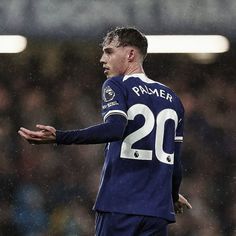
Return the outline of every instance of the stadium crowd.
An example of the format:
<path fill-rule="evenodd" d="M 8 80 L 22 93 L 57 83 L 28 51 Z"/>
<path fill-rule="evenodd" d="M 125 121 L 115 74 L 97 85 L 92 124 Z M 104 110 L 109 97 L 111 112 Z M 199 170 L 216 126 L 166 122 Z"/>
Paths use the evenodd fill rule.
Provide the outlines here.
<path fill-rule="evenodd" d="M 78 235 L 83 236 L 93 235 L 94 229 L 94 215 L 92 208 L 96 196 L 103 159 L 103 145 L 63 146 L 46 145 L 44 146 L 30 145 L 18 136 L 17 131 L 21 126 L 33 129 L 37 123 L 52 125 L 60 129 L 70 129 L 86 127 L 102 121 L 100 111 L 101 98 L 100 94 L 102 84 L 105 78 L 99 65 L 100 48 L 93 44 L 58 43 L 54 44 L 49 43 L 41 44 L 34 42 L 27 51 L 17 55 L 1 55 L 0 74 L 0 146 L 1 150 L 0 161 L 0 235 L 47 236 L 45 235 L 66 236 Z M 182 150 L 182 157 L 184 169 L 184 175 L 181 193 L 187 196 L 193 207 L 192 211 L 187 211 L 182 215 L 177 216 L 177 223 L 170 227 L 170 236 L 236 236 L 235 176 L 236 168 L 234 159 L 236 152 L 235 140 L 236 101 L 235 97 L 236 91 L 235 81 L 236 71 L 235 60 L 232 60 L 232 55 L 227 55 L 217 58 L 215 62 L 209 65 L 193 63 L 186 55 L 177 56 L 163 55 L 148 55 L 145 65 L 146 71 L 148 76 L 165 84 L 175 90 L 182 100 L 185 107 L 185 138 Z"/>

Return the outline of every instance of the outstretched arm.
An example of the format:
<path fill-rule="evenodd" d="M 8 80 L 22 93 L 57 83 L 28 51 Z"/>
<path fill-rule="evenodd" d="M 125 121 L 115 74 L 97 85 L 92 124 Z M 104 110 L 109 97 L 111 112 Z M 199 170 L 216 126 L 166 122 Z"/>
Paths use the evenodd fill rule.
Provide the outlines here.
<path fill-rule="evenodd" d="M 119 140 L 123 137 L 124 131 L 127 123 L 127 119 L 120 115 L 112 115 L 107 118 L 105 123 L 100 124 L 83 129 L 63 131 L 57 130 L 51 126 L 39 125 L 35 126 L 40 130 L 36 131 L 32 131 L 22 127 L 18 132 L 22 137 L 26 139 L 29 143 L 34 144 L 43 144 L 54 143 L 67 145 L 72 144 L 93 144 L 104 143 Z"/>

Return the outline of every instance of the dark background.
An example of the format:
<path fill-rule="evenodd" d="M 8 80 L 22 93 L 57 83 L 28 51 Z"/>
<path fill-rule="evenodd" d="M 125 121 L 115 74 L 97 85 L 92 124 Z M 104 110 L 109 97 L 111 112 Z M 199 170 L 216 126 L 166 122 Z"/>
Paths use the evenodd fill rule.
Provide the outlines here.
<path fill-rule="evenodd" d="M 0 54 L 0 187 L 0 235 L 22 235 L 26 236 L 63 235 L 94 235 L 94 213 L 92 209 L 98 187 L 100 173 L 103 162 L 103 145 L 61 146 L 46 145 L 42 146 L 31 146 L 18 136 L 17 131 L 22 126 L 32 129 L 39 123 L 52 125 L 59 129 L 83 128 L 101 122 L 100 106 L 101 100 L 101 87 L 105 79 L 99 61 L 101 54 L 100 43 L 106 31 L 117 25 L 134 25 L 145 33 L 152 34 L 212 33 L 226 35 L 230 41 L 230 51 L 215 55 L 209 60 L 202 61 L 189 54 L 148 54 L 144 66 L 147 76 L 172 88 L 181 98 L 186 109 L 185 138 L 182 151 L 182 156 L 184 167 L 184 177 L 181 191 L 191 202 L 193 209 L 177 217 L 177 224 L 170 226 L 170 236 L 234 236 L 236 221 L 235 189 L 236 119 L 235 79 L 236 73 L 236 48 L 234 32 L 235 9 L 233 1 L 188 1 L 178 5 L 173 1 L 121 1 L 117 3 L 109 1 L 45 1 L 14 0 L 0 2 L 1 34 L 18 33 L 27 36 L 28 42 L 26 50 L 19 54 Z"/>

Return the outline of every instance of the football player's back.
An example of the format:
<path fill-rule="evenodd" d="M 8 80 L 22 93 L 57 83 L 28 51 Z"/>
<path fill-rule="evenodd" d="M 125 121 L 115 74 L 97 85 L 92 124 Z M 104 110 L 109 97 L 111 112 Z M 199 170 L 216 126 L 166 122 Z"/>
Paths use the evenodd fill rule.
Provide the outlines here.
<path fill-rule="evenodd" d="M 100 210 L 120 212 L 130 214 L 137 214 L 163 217 L 174 222 L 174 215 L 172 203 L 172 176 L 173 170 L 175 141 L 182 141 L 182 134 L 181 121 L 183 118 L 183 107 L 177 96 L 166 86 L 147 78 L 145 74 L 134 74 L 128 76 L 111 78 L 105 83 L 105 87 L 109 89 L 114 96 L 110 99 L 108 104 L 116 104 L 109 107 L 105 105 L 104 117 L 113 113 L 127 114 L 128 123 L 122 140 L 110 143 L 107 148 L 106 161 L 103 178 L 98 198 L 97 205 Z"/>

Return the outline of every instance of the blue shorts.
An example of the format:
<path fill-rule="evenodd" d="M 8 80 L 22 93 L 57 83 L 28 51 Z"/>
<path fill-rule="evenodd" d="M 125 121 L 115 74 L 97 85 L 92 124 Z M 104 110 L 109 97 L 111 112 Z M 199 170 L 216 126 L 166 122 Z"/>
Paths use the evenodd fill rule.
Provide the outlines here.
<path fill-rule="evenodd" d="M 148 216 L 132 215 L 122 214 L 118 213 L 102 212 L 96 212 L 95 228 L 96 232 L 96 236 L 167 236 L 167 226 L 169 222 L 166 220 L 161 218 Z"/>

